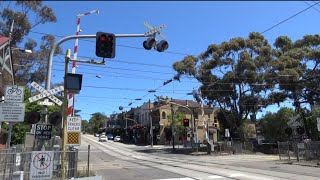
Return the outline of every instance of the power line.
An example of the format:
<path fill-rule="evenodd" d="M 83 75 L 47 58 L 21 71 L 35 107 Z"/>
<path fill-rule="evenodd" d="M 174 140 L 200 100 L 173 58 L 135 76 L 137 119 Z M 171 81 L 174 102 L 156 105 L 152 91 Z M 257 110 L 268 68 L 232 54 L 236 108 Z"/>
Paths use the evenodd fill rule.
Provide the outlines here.
<path fill-rule="evenodd" d="M 55 34 L 51 34 L 40 32 L 34 31 L 30 31 L 30 33 L 45 35 L 51 35 L 56 37 L 60 37 L 62 38 L 67 36 L 65 36 Z M 125 45 L 121 45 L 117 44 L 116 46 L 128 48 L 137 49 L 145 50 L 144 48 L 140 47 L 131 46 Z M 161 52 L 164 53 L 171 54 L 182 55 L 187 56 L 191 54 L 188 54 L 179 52 L 167 51 L 163 51 L 165 52 Z M 80 39 L 83 41 L 92 42 L 90 43 L 95 43 L 95 41 L 84 39 Z M 157 51 L 153 49 L 152 49 L 152 51 Z"/>
<path fill-rule="evenodd" d="M 320 2 L 318 2 L 304 9 L 293 15 L 288 18 L 287 18 L 280 22 L 274 25 L 260 33 L 263 34 L 264 34 L 264 33 L 269 31 L 274 28 L 291 19 L 306 11 L 311 8 L 312 8 L 318 4 L 320 3 Z"/>
<path fill-rule="evenodd" d="M 320 13 L 320 11 L 315 7 L 313 7 L 313 9 Z M 304 1 L 304 3 L 310 6 L 312 6 L 306 1 Z"/>

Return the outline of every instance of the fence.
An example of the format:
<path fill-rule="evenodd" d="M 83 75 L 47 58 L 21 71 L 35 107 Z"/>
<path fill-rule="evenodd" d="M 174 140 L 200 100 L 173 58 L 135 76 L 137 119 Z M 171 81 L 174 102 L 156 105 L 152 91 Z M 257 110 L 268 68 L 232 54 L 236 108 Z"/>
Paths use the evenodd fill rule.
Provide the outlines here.
<path fill-rule="evenodd" d="M 218 146 L 215 148 L 218 153 L 238 154 L 249 154 L 254 153 L 254 147 L 252 143 L 253 142 L 246 142 L 248 141 L 243 142 L 234 140 L 230 141 L 226 141 L 218 142 Z"/>
<path fill-rule="evenodd" d="M 91 151 L 80 152 L 76 149 L 72 149 L 65 151 L 60 151 L 59 149 L 55 149 L 52 151 L 38 151 L 36 154 L 31 151 L 25 151 L 25 149 L 19 148 L 11 148 L 11 149 L 0 150 L 0 180 L 10 180 L 19 178 L 19 180 L 22 176 L 24 180 L 35 179 L 42 179 L 45 177 L 51 176 L 51 179 L 61 179 L 62 175 L 62 154 L 65 153 L 65 161 L 66 167 L 65 176 L 66 178 L 79 177 L 79 172 L 84 171 L 80 174 L 88 175 L 88 154 Z M 78 156 L 80 155 L 87 158 L 82 158 L 80 162 Z"/>
<path fill-rule="evenodd" d="M 300 160 L 307 161 L 319 161 L 320 159 L 320 141 L 314 141 L 296 142 L 289 141 L 287 142 L 278 142 L 278 148 L 279 158 L 280 160 L 289 161 L 302 161 Z"/>

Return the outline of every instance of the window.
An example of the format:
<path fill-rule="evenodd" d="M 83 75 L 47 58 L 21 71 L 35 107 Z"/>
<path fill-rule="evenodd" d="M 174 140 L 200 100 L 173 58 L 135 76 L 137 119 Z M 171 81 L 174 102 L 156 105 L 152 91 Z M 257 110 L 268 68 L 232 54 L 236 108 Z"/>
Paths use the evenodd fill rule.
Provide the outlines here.
<path fill-rule="evenodd" d="M 217 123 L 217 120 L 215 118 L 214 123 Z"/>
<path fill-rule="evenodd" d="M 162 112 L 162 119 L 166 119 L 166 113 L 164 112 Z"/>

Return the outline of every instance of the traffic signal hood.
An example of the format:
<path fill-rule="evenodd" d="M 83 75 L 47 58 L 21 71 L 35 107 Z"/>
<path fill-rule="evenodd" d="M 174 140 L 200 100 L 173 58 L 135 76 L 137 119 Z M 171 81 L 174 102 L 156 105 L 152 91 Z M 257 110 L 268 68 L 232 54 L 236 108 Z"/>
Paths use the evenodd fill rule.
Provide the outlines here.
<path fill-rule="evenodd" d="M 115 53 L 116 39 L 115 35 L 111 33 L 97 32 L 96 35 L 96 54 L 98 57 L 109 58 L 113 58 L 115 57 Z"/>

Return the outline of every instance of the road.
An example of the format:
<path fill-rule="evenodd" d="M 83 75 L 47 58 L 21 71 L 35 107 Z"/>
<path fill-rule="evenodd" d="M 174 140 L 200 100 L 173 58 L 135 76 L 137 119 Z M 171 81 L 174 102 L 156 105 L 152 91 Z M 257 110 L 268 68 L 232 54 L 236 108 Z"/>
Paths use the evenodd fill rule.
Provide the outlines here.
<path fill-rule="evenodd" d="M 318 168 L 294 165 L 283 164 L 278 161 L 278 156 L 270 155 L 241 155 L 219 156 L 197 156 L 178 154 L 171 154 L 164 151 L 150 151 L 153 153 L 146 153 L 141 150 L 150 149 L 149 147 L 130 145 L 112 141 L 104 142 L 98 142 L 96 137 L 89 135 L 82 135 L 82 145 L 80 146 L 79 163 L 86 164 L 87 155 L 86 150 L 89 143 L 91 147 L 90 160 L 90 167 L 97 175 L 101 175 L 106 180 L 176 180 L 190 180 L 194 179 L 199 180 L 215 179 L 222 180 L 230 179 L 245 180 L 250 180 L 293 179 L 308 179 L 306 180 L 320 179 L 320 173 Z M 155 146 L 153 149 L 157 149 Z"/>

